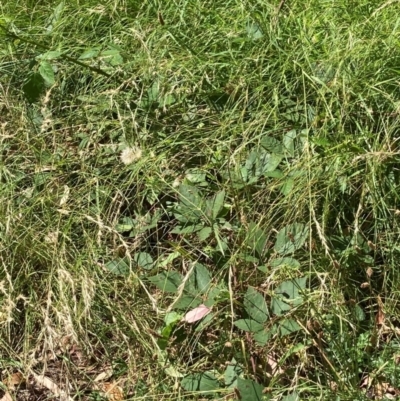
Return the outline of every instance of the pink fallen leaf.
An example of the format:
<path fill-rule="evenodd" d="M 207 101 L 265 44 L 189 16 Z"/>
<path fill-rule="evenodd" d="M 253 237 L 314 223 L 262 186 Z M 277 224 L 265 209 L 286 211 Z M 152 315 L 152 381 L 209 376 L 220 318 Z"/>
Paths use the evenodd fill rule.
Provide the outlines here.
<path fill-rule="evenodd" d="M 204 317 L 212 310 L 203 304 L 202 304 L 197 307 L 193 309 L 186 314 L 183 319 L 184 322 L 190 323 L 194 323 L 200 320 Z"/>

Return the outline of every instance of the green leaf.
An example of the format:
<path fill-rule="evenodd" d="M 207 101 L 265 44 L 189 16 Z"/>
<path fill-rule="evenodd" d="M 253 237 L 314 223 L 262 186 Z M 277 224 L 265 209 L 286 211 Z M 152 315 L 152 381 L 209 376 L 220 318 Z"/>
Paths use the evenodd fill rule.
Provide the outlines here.
<path fill-rule="evenodd" d="M 263 33 L 260 27 L 257 23 L 251 22 L 253 23 L 249 23 L 246 28 L 248 37 L 251 40 L 256 40 L 260 39 L 263 35 Z"/>
<path fill-rule="evenodd" d="M 174 309 L 181 310 L 185 311 L 190 308 L 194 308 L 198 306 L 203 303 L 202 298 L 191 295 L 184 295 L 180 297 L 180 299 L 174 304 Z"/>
<path fill-rule="evenodd" d="M 25 82 L 22 88 L 25 96 L 29 103 L 34 103 L 39 99 L 45 88 L 45 82 L 41 74 L 37 73 L 32 73 L 28 75 L 28 79 Z"/>
<path fill-rule="evenodd" d="M 124 217 L 121 221 L 121 222 L 117 224 L 115 229 L 116 229 L 117 232 L 127 232 L 131 230 L 135 227 L 135 223 L 133 219 L 129 217 Z"/>
<path fill-rule="evenodd" d="M 283 148 L 282 143 L 278 140 L 274 138 L 267 135 L 263 137 L 262 137 L 260 141 L 260 145 L 267 151 L 271 153 L 278 154 L 283 154 Z"/>
<path fill-rule="evenodd" d="M 250 222 L 248 229 L 247 236 L 245 241 L 247 246 L 249 246 L 252 250 L 256 252 L 259 257 L 261 257 L 264 253 L 265 249 L 265 245 L 267 241 L 267 238 L 263 230 L 259 228 L 258 224 L 254 222 Z"/>
<path fill-rule="evenodd" d="M 288 156 L 293 157 L 294 155 L 295 148 L 294 147 L 294 141 L 297 135 L 296 130 L 291 130 L 285 134 L 283 140 L 283 144 L 285 151 L 288 155 Z"/>
<path fill-rule="evenodd" d="M 299 395 L 295 392 L 293 393 L 292 393 L 284 397 L 283 397 L 281 401 L 298 401 L 300 400 Z"/>
<path fill-rule="evenodd" d="M 243 373 L 243 369 L 239 366 L 235 358 L 232 358 L 232 359 L 230 363 L 226 368 L 225 372 L 224 373 L 224 379 L 225 385 L 229 388 L 230 388 L 234 387 L 237 381 L 237 378 Z"/>
<path fill-rule="evenodd" d="M 189 225 L 182 226 L 178 226 L 169 232 L 175 234 L 180 234 L 182 235 L 187 234 L 191 234 L 202 231 L 203 227 L 204 228 L 203 224 L 187 224 Z M 175 217 L 179 220 L 178 216 L 175 213 Z"/>
<path fill-rule="evenodd" d="M 185 178 L 191 182 L 191 183 L 198 184 L 206 181 L 206 173 L 199 169 L 191 169 L 186 171 Z"/>
<path fill-rule="evenodd" d="M 173 271 L 168 272 L 163 272 L 154 276 L 148 278 L 149 281 L 164 292 L 176 293 L 178 288 L 182 281 L 182 277 L 180 273 Z"/>
<path fill-rule="evenodd" d="M 42 54 L 38 56 L 37 57 L 38 60 L 52 60 L 57 58 L 61 56 L 62 52 L 58 51 L 49 51 L 47 52 Z"/>
<path fill-rule="evenodd" d="M 246 380 L 239 377 L 237 380 L 237 388 L 240 394 L 240 400 L 243 401 L 262 401 L 263 399 L 263 386 L 251 380 Z"/>
<path fill-rule="evenodd" d="M 300 291 L 304 289 L 306 285 L 307 277 L 299 278 L 294 280 L 282 282 L 275 290 L 275 294 L 272 299 L 272 307 L 273 313 L 277 315 L 281 315 L 290 310 L 294 306 L 300 305 L 303 301 Z"/>
<path fill-rule="evenodd" d="M 274 246 L 275 251 L 283 255 L 293 254 L 292 253 L 303 246 L 306 241 L 308 237 L 309 233 L 308 227 L 303 224 L 299 223 L 295 223 L 287 226 L 280 230 L 277 235 L 276 242 Z"/>
<path fill-rule="evenodd" d="M 207 226 L 208 227 L 203 227 L 199 232 L 198 230 L 198 234 L 197 234 L 200 241 L 206 241 L 204 240 L 208 239 L 212 232 L 213 231 L 211 227 Z"/>
<path fill-rule="evenodd" d="M 299 262 L 295 259 L 288 257 L 282 257 L 284 258 L 279 258 L 274 260 L 270 263 L 271 267 L 276 268 L 282 266 L 289 267 L 294 270 L 299 269 L 300 267 L 300 262 Z"/>
<path fill-rule="evenodd" d="M 256 290 L 252 287 L 249 287 L 245 295 L 244 300 L 244 307 L 248 315 L 254 320 L 260 323 L 265 323 L 269 318 L 269 313 L 267 305 L 265 300 L 263 296 Z"/>
<path fill-rule="evenodd" d="M 99 48 L 101 47 L 93 47 L 95 48 L 90 48 L 85 50 L 78 59 L 80 60 L 84 60 L 91 59 L 97 57 L 101 49 Z"/>
<path fill-rule="evenodd" d="M 109 271 L 113 273 L 113 274 L 126 276 L 129 275 L 130 271 L 129 263 L 124 259 L 122 258 L 117 258 L 119 259 L 112 260 L 105 264 L 105 266 Z"/>
<path fill-rule="evenodd" d="M 249 332 L 256 333 L 260 331 L 264 328 L 262 324 L 251 319 L 240 319 L 234 322 L 235 326 L 244 331 Z"/>
<path fill-rule="evenodd" d="M 258 159 L 256 165 L 256 170 L 255 174 L 257 178 L 258 177 L 266 174 L 275 170 L 278 166 L 282 160 L 283 156 L 282 155 L 274 154 L 270 154 L 265 152 L 261 152 L 258 156 Z"/>
<path fill-rule="evenodd" d="M 199 263 L 196 263 L 193 274 L 194 274 L 195 282 L 195 287 L 200 293 L 204 293 L 207 292 L 210 286 L 211 282 L 211 275 L 208 269 L 203 265 Z"/>
<path fill-rule="evenodd" d="M 293 319 L 283 319 L 279 324 L 279 329 L 281 337 L 283 337 L 291 334 L 300 330 L 301 326 Z"/>
<path fill-rule="evenodd" d="M 273 333 L 271 330 L 267 330 L 265 329 L 254 333 L 253 339 L 260 345 L 265 345 L 269 340 L 272 337 Z"/>
<path fill-rule="evenodd" d="M 151 270 L 153 267 L 154 263 L 152 257 L 148 253 L 144 252 L 139 252 L 134 255 L 133 259 L 139 267 L 144 269 L 147 270 Z"/>
<path fill-rule="evenodd" d="M 213 391 L 218 390 L 220 386 L 218 381 L 213 374 L 209 372 L 203 373 L 197 373 L 188 375 L 183 378 L 181 382 L 182 387 L 186 390 L 192 392 L 199 392 L 204 393 Z"/>
<path fill-rule="evenodd" d="M 286 196 L 287 196 L 290 194 L 294 187 L 294 182 L 295 182 L 293 178 L 287 178 L 282 185 L 280 189 L 281 193 Z"/>
<path fill-rule="evenodd" d="M 214 220 L 215 220 L 218 216 L 224 204 L 225 196 L 225 191 L 223 190 L 219 192 L 213 197 L 213 201 L 212 216 Z"/>
<path fill-rule="evenodd" d="M 55 78 L 53 68 L 51 64 L 47 61 L 43 59 L 40 63 L 38 71 L 46 83 L 46 84 L 50 86 L 54 84 L 55 82 Z"/>

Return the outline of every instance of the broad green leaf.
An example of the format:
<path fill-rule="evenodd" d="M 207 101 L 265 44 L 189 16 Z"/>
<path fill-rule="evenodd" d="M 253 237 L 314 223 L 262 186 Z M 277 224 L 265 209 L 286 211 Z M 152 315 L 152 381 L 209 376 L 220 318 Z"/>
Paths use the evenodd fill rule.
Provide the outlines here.
<path fill-rule="evenodd" d="M 276 242 L 274 246 L 275 251 L 282 255 L 286 255 L 291 254 L 295 251 L 303 246 L 306 241 L 308 237 L 309 233 L 308 227 L 303 224 L 299 223 L 293 223 L 281 229 L 277 235 Z"/>
<path fill-rule="evenodd" d="M 160 289 L 165 292 L 176 293 L 178 288 L 182 281 L 182 276 L 178 272 L 173 271 L 169 272 L 163 272 L 154 276 L 148 278 L 148 280 Z"/>
<path fill-rule="evenodd" d="M 208 227 L 203 227 L 199 232 L 198 230 L 198 234 L 197 234 L 200 241 L 204 241 L 209 238 L 211 234 L 213 231 L 211 227 L 207 226 Z"/>
<path fill-rule="evenodd" d="M 293 157 L 294 155 L 295 148 L 294 147 L 294 141 L 297 135 L 296 130 L 291 130 L 284 135 L 283 142 L 284 149 L 288 156 Z"/>
<path fill-rule="evenodd" d="M 124 259 L 123 258 L 120 258 L 113 260 L 105 264 L 105 266 L 108 270 L 114 274 L 119 275 L 125 275 L 123 276 L 129 275 L 130 271 L 129 263 Z"/>
<path fill-rule="evenodd" d="M 284 397 L 283 397 L 281 401 L 300 401 L 300 399 L 299 395 L 295 392 L 293 393 L 292 393 Z"/>
<path fill-rule="evenodd" d="M 203 215 L 202 209 L 205 201 L 200 192 L 196 187 L 190 185 L 182 184 L 179 188 L 179 206 L 180 214 L 182 214 L 186 217 L 187 221 L 198 221 Z"/>
<path fill-rule="evenodd" d="M 106 62 L 113 66 L 119 65 L 123 63 L 123 59 L 121 55 L 120 54 L 119 50 L 115 49 L 110 49 L 102 52 L 101 52 L 100 56 L 105 59 Z"/>
<path fill-rule="evenodd" d="M 190 182 L 195 184 L 196 183 L 198 184 L 203 182 L 206 181 L 206 173 L 199 169 L 191 169 L 186 171 L 185 178 L 190 181 Z"/>
<path fill-rule="evenodd" d="M 166 314 L 164 318 L 164 322 L 166 326 L 177 323 L 182 319 L 182 315 L 179 313 L 172 311 Z"/>
<path fill-rule="evenodd" d="M 174 306 L 174 309 L 179 310 L 185 311 L 189 309 L 189 308 L 193 308 L 198 306 L 203 303 L 202 298 L 191 295 L 186 294 L 186 295 L 181 296 Z"/>
<path fill-rule="evenodd" d="M 186 390 L 192 392 L 198 392 L 205 393 L 214 391 L 220 388 L 219 382 L 218 381 L 213 374 L 209 372 L 203 373 L 197 373 L 188 375 L 183 378 L 181 382 L 182 387 Z"/>
<path fill-rule="evenodd" d="M 251 380 L 246 380 L 239 377 L 237 380 L 237 388 L 240 394 L 240 400 L 243 401 L 262 401 L 263 399 L 263 386 Z"/>
<path fill-rule="evenodd" d="M 164 369 L 165 373 L 169 376 L 175 378 L 183 378 L 184 376 L 184 374 L 180 373 L 178 369 L 172 365 Z"/>
<path fill-rule="evenodd" d="M 37 57 L 38 60 L 52 60 L 57 58 L 61 56 L 62 52 L 58 51 L 49 51 L 47 52 L 42 54 L 38 56 Z"/>
<path fill-rule="evenodd" d="M 152 257 L 148 253 L 144 252 L 139 252 L 134 255 L 133 259 L 140 268 L 147 270 L 151 270 L 153 267 L 154 263 Z"/>
<path fill-rule="evenodd" d="M 288 196 L 291 192 L 293 190 L 295 181 L 294 180 L 293 178 L 287 178 L 282 185 L 280 189 L 280 190 L 283 195 Z"/>
<path fill-rule="evenodd" d="M 202 293 L 204 293 L 208 290 L 211 283 L 211 275 L 208 269 L 203 265 L 197 262 L 193 272 L 195 280 L 195 288 Z"/>
<path fill-rule="evenodd" d="M 171 230 L 170 233 L 175 234 L 192 234 L 198 232 L 200 232 L 204 227 L 204 225 L 202 224 L 187 224 L 189 225 L 182 226 L 178 226 Z M 180 217 L 176 214 L 173 215 L 178 219 L 176 220 L 181 220 L 177 217 Z"/>
<path fill-rule="evenodd" d="M 245 295 L 244 300 L 244 307 L 248 315 L 254 320 L 260 323 L 265 323 L 269 318 L 269 313 L 267 305 L 265 300 L 263 296 L 256 290 L 252 287 L 249 287 Z"/>
<path fill-rule="evenodd" d="M 271 267 L 275 268 L 278 267 L 283 266 L 292 268 L 293 270 L 301 268 L 300 267 L 300 262 L 299 262 L 295 259 L 288 257 L 282 257 L 284 258 L 279 258 L 274 260 L 270 263 Z"/>
<path fill-rule="evenodd" d="M 251 40 L 256 40 L 260 39 L 263 35 L 263 33 L 260 27 L 257 23 L 253 22 L 252 22 L 248 24 L 246 28 L 248 37 Z"/>
<path fill-rule="evenodd" d="M 302 327 L 293 319 L 284 319 L 279 323 L 279 327 L 280 335 L 283 337 L 291 334 L 291 333 L 299 331 Z"/>
<path fill-rule="evenodd" d="M 135 227 L 135 223 L 133 219 L 129 217 L 124 217 L 121 221 L 121 222 L 116 225 L 116 231 L 119 232 L 126 232 L 131 230 Z"/>
<path fill-rule="evenodd" d="M 256 333 L 264 329 L 262 324 L 251 319 L 240 319 L 234 322 L 235 326 L 244 331 L 249 332 Z"/>
<path fill-rule="evenodd" d="M 231 361 L 230 363 L 226 368 L 226 369 L 224 373 L 224 377 L 225 385 L 229 388 L 234 387 L 236 383 L 238 377 L 243 373 L 243 369 L 239 366 L 234 357 Z"/>
<path fill-rule="evenodd" d="M 304 289 L 306 285 L 307 277 L 299 278 L 289 281 L 285 281 L 280 284 L 275 290 L 275 294 L 272 299 L 272 307 L 273 313 L 277 315 L 281 315 L 287 311 L 288 311 L 294 306 L 300 305 L 303 301 L 300 291 Z"/>
<path fill-rule="evenodd" d="M 95 48 L 90 48 L 85 50 L 78 59 L 81 60 L 85 60 L 97 57 L 98 56 L 101 49 L 99 48 L 101 47 L 93 47 Z"/>
<path fill-rule="evenodd" d="M 282 143 L 278 140 L 272 137 L 268 136 L 264 136 L 260 141 L 260 145 L 267 151 L 271 153 L 278 154 L 283 154 L 283 148 Z"/>
<path fill-rule="evenodd" d="M 212 216 L 214 220 L 215 220 L 218 216 L 224 204 L 225 196 L 225 191 L 223 190 L 219 192 L 213 197 L 213 201 Z"/>
<path fill-rule="evenodd" d="M 48 61 L 44 60 L 43 59 L 40 63 L 38 71 L 46 83 L 46 84 L 50 86 L 54 84 L 55 80 L 54 71 L 52 66 Z"/>
<path fill-rule="evenodd" d="M 253 339 L 260 345 L 265 345 L 269 340 L 272 337 L 273 333 L 271 330 L 267 330 L 265 329 L 254 333 Z"/>
<path fill-rule="evenodd" d="M 264 232 L 259 226 L 258 224 L 254 222 L 250 222 L 246 238 L 246 243 L 251 249 L 257 253 L 257 255 L 261 257 L 264 253 L 265 249 L 265 245 L 267 241 L 267 238 Z"/>
<path fill-rule="evenodd" d="M 275 154 L 271 154 L 264 152 L 260 152 L 259 156 L 258 154 L 258 159 L 256 163 L 256 167 L 255 176 L 257 177 L 262 176 L 266 174 L 275 170 L 278 166 L 282 160 L 283 156 L 281 155 Z"/>
<path fill-rule="evenodd" d="M 27 79 L 24 84 L 22 88 L 25 96 L 29 103 L 33 103 L 39 100 L 41 94 L 43 94 L 45 87 L 45 83 L 43 78 L 38 72 L 34 72 L 36 73 L 29 74 Z"/>

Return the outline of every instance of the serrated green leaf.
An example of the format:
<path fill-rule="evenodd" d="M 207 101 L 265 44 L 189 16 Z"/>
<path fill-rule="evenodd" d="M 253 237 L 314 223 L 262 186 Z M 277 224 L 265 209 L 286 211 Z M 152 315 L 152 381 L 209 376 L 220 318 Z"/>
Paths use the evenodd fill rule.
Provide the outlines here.
<path fill-rule="evenodd" d="M 260 323 L 265 323 L 269 318 L 269 313 L 267 305 L 265 300 L 263 296 L 256 290 L 252 287 L 249 287 L 245 295 L 244 300 L 244 307 L 248 315 L 254 320 Z"/>
<path fill-rule="evenodd" d="M 46 83 L 46 84 L 52 86 L 55 82 L 55 78 L 54 71 L 52 66 L 48 61 L 44 60 L 43 59 L 40 63 L 39 68 L 38 70 L 43 79 Z"/>
<path fill-rule="evenodd" d="M 180 273 L 173 271 L 169 272 L 163 272 L 154 276 L 148 278 L 149 281 L 164 292 L 176 293 L 179 286 L 182 282 L 182 277 Z"/>
<path fill-rule="evenodd" d="M 133 259 L 139 267 L 144 269 L 147 270 L 151 270 L 153 267 L 154 263 L 152 257 L 148 253 L 144 252 L 139 252 L 134 255 Z"/>
<path fill-rule="evenodd" d="M 240 394 L 240 397 L 241 401 L 262 401 L 263 399 L 263 386 L 251 380 L 246 380 L 239 377 L 237 380 L 237 388 Z"/>
<path fill-rule="evenodd" d="M 262 330 L 263 329 L 263 325 L 262 324 L 251 319 L 240 319 L 234 322 L 235 326 L 244 331 L 249 332 L 256 333 Z"/>
<path fill-rule="evenodd" d="M 105 264 L 105 266 L 109 271 L 113 273 L 113 274 L 126 276 L 129 275 L 130 271 L 129 263 L 124 259 L 122 258 L 117 258 L 119 259 L 112 260 Z"/>
<path fill-rule="evenodd" d="M 217 390 L 220 388 L 219 382 L 218 381 L 213 374 L 209 372 L 203 373 L 197 373 L 188 375 L 183 378 L 181 382 L 182 387 L 186 390 L 192 392 L 198 392 L 205 393 Z"/>
<path fill-rule="evenodd" d="M 276 242 L 274 246 L 275 251 L 282 255 L 286 255 L 291 254 L 295 251 L 303 246 L 306 241 L 308 237 L 309 233 L 308 227 L 303 224 L 299 223 L 295 223 L 287 226 L 280 230 L 277 235 Z"/>

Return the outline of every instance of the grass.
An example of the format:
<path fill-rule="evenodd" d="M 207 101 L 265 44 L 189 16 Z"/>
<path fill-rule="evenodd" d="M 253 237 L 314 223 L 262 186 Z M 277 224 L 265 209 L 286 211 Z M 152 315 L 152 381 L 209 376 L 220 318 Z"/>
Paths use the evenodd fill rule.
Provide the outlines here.
<path fill-rule="evenodd" d="M 51 2 L 5 1 L 0 5 L 0 109 L 1 137 L 0 222 L 0 371 L 3 391 L 21 400 L 39 400 L 57 393 L 38 376 L 44 376 L 75 400 L 215 399 L 270 400 L 321 399 L 358 400 L 399 396 L 399 346 L 399 173 L 398 128 L 399 118 L 397 2 L 360 1 L 355 3 L 310 0 L 283 2 L 179 0 L 168 2 L 127 0 Z M 204 302 L 212 312 L 196 324 L 181 322 L 187 312 Z"/>

